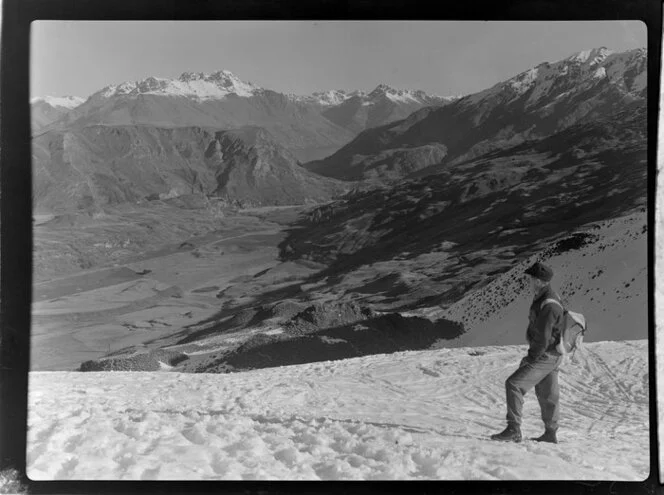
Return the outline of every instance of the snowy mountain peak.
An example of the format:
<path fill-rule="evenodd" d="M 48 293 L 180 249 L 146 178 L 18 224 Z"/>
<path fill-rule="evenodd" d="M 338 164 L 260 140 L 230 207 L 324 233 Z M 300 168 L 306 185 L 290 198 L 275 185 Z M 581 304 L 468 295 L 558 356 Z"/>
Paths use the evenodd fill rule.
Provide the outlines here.
<path fill-rule="evenodd" d="M 338 105 L 349 98 L 354 94 L 348 92 L 344 90 L 328 90 L 330 91 L 316 92 L 312 94 L 313 99 L 317 101 L 323 105 Z"/>
<path fill-rule="evenodd" d="M 397 99 L 400 99 L 415 99 L 415 93 L 424 93 L 420 91 L 405 90 L 397 89 L 385 84 L 380 83 L 374 90 L 369 93 L 369 98 L 385 97 L 384 96 L 394 100 L 394 97 L 401 97 Z"/>
<path fill-rule="evenodd" d="M 590 49 L 581 51 L 567 58 L 567 60 L 574 62 L 583 63 L 587 63 L 590 65 L 594 65 L 602 62 L 610 55 L 615 53 L 605 47 L 600 47 L 598 48 Z"/>
<path fill-rule="evenodd" d="M 126 82 L 113 86 L 108 86 L 100 91 L 101 96 L 105 98 L 122 95 L 131 96 L 137 96 L 143 94 L 157 94 L 188 97 L 202 100 L 223 98 L 231 94 L 244 97 L 252 96 L 260 88 L 248 82 L 243 81 L 228 70 L 220 70 L 209 74 L 201 72 L 184 72 L 176 79 L 169 79 L 157 78 L 152 76 L 140 81 Z"/>
<path fill-rule="evenodd" d="M 397 91 L 395 89 L 388 85 L 387 84 L 381 83 L 371 92 L 371 94 L 376 93 L 384 93 Z"/>
<path fill-rule="evenodd" d="M 385 84 L 379 84 L 374 90 L 369 93 L 368 98 L 370 101 L 374 101 L 378 99 L 386 98 L 396 103 L 419 103 L 430 104 L 438 102 L 445 102 L 454 100 L 456 97 L 443 97 L 436 95 L 431 95 L 421 90 L 397 89 Z"/>
<path fill-rule="evenodd" d="M 53 107 L 57 107 L 69 109 L 73 109 L 83 103 L 85 99 L 80 97 L 67 95 L 67 96 L 56 97 L 54 96 L 36 97 L 31 99 L 30 102 L 32 104 L 41 103 L 45 103 Z"/>
<path fill-rule="evenodd" d="M 464 101 L 470 104 L 496 97 L 495 103 L 509 103 L 528 93 L 526 105 L 529 106 L 545 100 L 551 102 L 563 97 L 570 98 L 577 92 L 587 90 L 589 86 L 605 81 L 619 91 L 623 91 L 633 94 L 640 94 L 646 86 L 646 70 L 647 60 L 645 48 L 616 53 L 604 47 L 600 47 L 579 52 L 553 63 L 542 63 L 492 87 L 468 97 Z"/>

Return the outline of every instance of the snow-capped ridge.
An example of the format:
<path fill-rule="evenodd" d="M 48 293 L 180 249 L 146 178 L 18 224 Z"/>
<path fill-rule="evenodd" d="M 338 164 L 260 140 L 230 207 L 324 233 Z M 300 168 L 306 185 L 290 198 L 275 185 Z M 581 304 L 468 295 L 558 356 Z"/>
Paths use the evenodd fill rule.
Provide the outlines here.
<path fill-rule="evenodd" d="M 395 88 L 385 83 L 381 83 L 372 90 L 368 91 L 356 90 L 352 91 L 340 89 L 335 89 L 315 92 L 310 95 L 304 95 L 288 94 L 288 97 L 294 101 L 318 104 L 322 106 L 334 106 L 339 105 L 352 98 L 361 98 L 363 106 L 373 105 L 379 101 L 386 99 L 390 100 L 395 103 L 405 103 L 434 104 L 438 102 L 450 102 L 461 98 L 463 96 L 458 95 L 450 96 L 440 96 L 436 94 L 429 94 L 422 90 L 400 89 Z"/>
<path fill-rule="evenodd" d="M 46 103 L 54 107 L 59 107 L 64 108 L 71 109 L 75 108 L 84 102 L 85 98 L 74 96 L 67 95 L 65 96 L 51 96 L 35 97 L 30 100 L 30 104 L 36 104 L 41 102 Z"/>
<path fill-rule="evenodd" d="M 510 102 L 529 92 L 526 104 L 530 106 L 536 104 L 546 96 L 556 101 L 561 94 L 555 94 L 559 91 L 570 96 L 576 92 L 586 90 L 592 85 L 602 83 L 606 79 L 611 84 L 629 93 L 637 94 L 645 88 L 647 83 L 646 68 L 647 49 L 640 48 L 623 52 L 614 52 L 603 46 L 578 52 L 556 62 L 543 62 L 514 76 L 506 81 L 497 83 L 489 88 L 469 96 L 464 101 L 471 104 L 497 97 L 496 102 Z"/>
<path fill-rule="evenodd" d="M 199 99 L 220 99 L 232 94 L 242 97 L 249 97 L 261 88 L 249 82 L 243 81 L 228 70 L 219 70 L 213 73 L 193 72 L 184 72 L 176 79 L 159 78 L 151 76 L 139 81 L 127 81 L 117 85 L 110 85 L 102 89 L 98 94 L 105 98 L 124 95 L 129 96 L 137 96 L 143 94 L 159 94 L 175 96 L 181 96 Z"/>
<path fill-rule="evenodd" d="M 315 92 L 310 95 L 305 96 L 295 95 L 288 95 L 298 101 L 304 101 L 316 103 L 325 106 L 331 106 L 338 105 L 351 98 L 357 96 L 363 97 L 367 94 L 361 91 L 352 91 L 335 89 L 333 90 L 321 91 Z"/>
<path fill-rule="evenodd" d="M 610 55 L 615 53 L 603 46 L 598 48 L 583 50 L 572 55 L 565 60 L 567 60 L 572 62 L 587 63 L 590 65 L 594 65 L 603 61 Z"/>

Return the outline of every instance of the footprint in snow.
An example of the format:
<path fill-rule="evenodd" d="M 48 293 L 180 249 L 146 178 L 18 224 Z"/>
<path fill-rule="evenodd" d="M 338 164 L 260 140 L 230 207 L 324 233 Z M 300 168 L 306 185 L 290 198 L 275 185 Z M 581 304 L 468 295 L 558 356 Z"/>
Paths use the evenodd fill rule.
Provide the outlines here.
<path fill-rule="evenodd" d="M 439 373 L 424 367 L 419 367 L 420 370 L 426 375 L 438 378 L 440 377 L 440 374 Z"/>

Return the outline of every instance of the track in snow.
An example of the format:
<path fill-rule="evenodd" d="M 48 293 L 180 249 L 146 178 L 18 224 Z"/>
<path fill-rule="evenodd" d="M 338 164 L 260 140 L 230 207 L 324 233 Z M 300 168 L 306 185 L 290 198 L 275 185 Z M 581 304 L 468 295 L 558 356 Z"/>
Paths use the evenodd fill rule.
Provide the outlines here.
<path fill-rule="evenodd" d="M 649 472 L 647 341 L 589 343 L 574 357 L 576 362 L 561 371 L 562 415 L 558 445 L 532 443 L 512 444 L 492 442 L 486 437 L 504 427 L 504 380 L 514 370 L 526 349 L 522 346 L 470 348 L 396 353 L 231 374 L 32 372 L 30 378 L 28 452 L 28 475 L 35 480 L 68 479 L 366 479 L 578 479 L 643 480 Z M 523 431 L 525 438 L 541 434 L 542 425 L 533 391 L 526 396 Z"/>

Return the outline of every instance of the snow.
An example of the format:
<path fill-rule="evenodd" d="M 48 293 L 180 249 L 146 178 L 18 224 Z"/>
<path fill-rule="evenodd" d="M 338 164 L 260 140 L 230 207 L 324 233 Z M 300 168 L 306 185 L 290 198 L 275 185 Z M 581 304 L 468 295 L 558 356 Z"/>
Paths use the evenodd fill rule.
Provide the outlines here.
<path fill-rule="evenodd" d="M 592 77 L 595 79 L 601 79 L 606 77 L 606 71 L 604 67 L 599 67 L 594 73 Z"/>
<path fill-rule="evenodd" d="M 117 95 L 162 94 L 194 98 L 203 100 L 212 99 L 221 99 L 233 94 L 242 97 L 250 97 L 261 88 L 250 83 L 241 80 L 231 72 L 226 70 L 222 70 L 210 74 L 186 72 L 177 79 L 167 79 L 150 77 L 141 81 L 125 82 L 115 86 L 111 85 L 101 91 L 102 97 L 109 98 Z"/>
<path fill-rule="evenodd" d="M 316 92 L 308 96 L 289 95 L 289 97 L 295 101 L 311 102 L 324 106 L 330 106 L 339 105 L 351 98 L 359 96 L 362 100 L 361 106 L 370 106 L 375 104 L 382 99 L 386 98 L 391 101 L 399 104 L 406 103 L 431 104 L 437 102 L 444 103 L 451 102 L 462 97 L 460 96 L 449 96 L 443 97 L 433 94 L 428 94 L 420 90 L 398 89 L 393 88 L 385 84 L 379 84 L 374 90 L 368 93 L 361 91 L 356 91 L 350 92 L 343 90 L 332 90 L 320 92 Z"/>
<path fill-rule="evenodd" d="M 488 436 L 504 428 L 504 380 L 514 370 L 525 351 L 525 346 L 463 348 L 406 352 L 229 374 L 183 374 L 169 371 L 122 373 L 30 372 L 27 474 L 33 480 L 128 480 L 305 479 L 316 480 L 427 479 L 470 480 L 541 479 L 644 480 L 649 474 L 647 341 L 588 343 L 560 373 L 562 414 L 558 445 L 527 441 L 517 445 L 489 441 Z M 526 438 L 541 434 L 542 427 L 535 395 L 529 392 L 525 400 L 523 433 Z"/>
<path fill-rule="evenodd" d="M 514 78 L 510 79 L 507 83 L 516 93 L 517 95 L 521 95 L 530 89 L 533 85 L 537 79 L 539 68 L 532 68 L 520 74 Z"/>
<path fill-rule="evenodd" d="M 464 100 L 469 104 L 476 104 L 483 101 L 489 101 L 497 96 L 496 102 L 505 101 L 510 102 L 516 100 L 525 93 L 532 89 L 526 104 L 533 105 L 540 101 L 546 96 L 552 97 L 554 101 L 558 95 L 550 95 L 552 88 L 564 79 L 570 79 L 574 88 L 572 92 L 586 89 L 591 85 L 604 78 L 608 78 L 611 83 L 624 87 L 623 80 L 627 71 L 635 67 L 638 72 L 631 88 L 626 88 L 629 92 L 637 93 L 647 86 L 647 77 L 644 64 L 641 68 L 638 64 L 645 60 L 647 56 L 646 49 L 637 49 L 619 53 L 615 53 L 602 47 L 583 51 L 554 63 L 544 63 L 523 72 L 504 82 L 500 82 L 489 88 L 469 96 Z M 562 81 L 561 88 L 570 86 L 569 81 Z"/>
<path fill-rule="evenodd" d="M 389 91 L 384 94 L 387 98 L 394 102 L 400 103 L 419 102 L 418 98 L 415 97 L 411 92 L 405 91 Z"/>
<path fill-rule="evenodd" d="M 634 80 L 631 88 L 631 92 L 636 93 L 643 91 L 647 86 L 647 69 L 638 74 Z"/>
<path fill-rule="evenodd" d="M 74 96 L 64 96 L 60 97 L 52 96 L 46 96 L 44 97 L 36 97 L 31 99 L 30 102 L 32 104 L 43 102 L 48 104 L 54 107 L 59 107 L 64 108 L 71 109 L 75 108 L 81 104 L 86 100 L 80 97 Z"/>
<path fill-rule="evenodd" d="M 591 66 L 602 62 L 606 59 L 606 57 L 614 53 L 605 47 L 600 47 L 581 51 L 567 58 L 567 60 L 575 62 L 587 63 Z"/>

